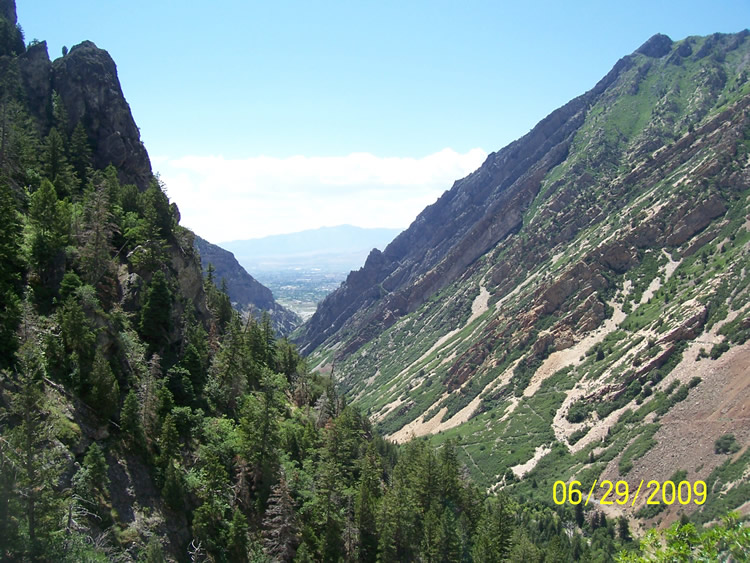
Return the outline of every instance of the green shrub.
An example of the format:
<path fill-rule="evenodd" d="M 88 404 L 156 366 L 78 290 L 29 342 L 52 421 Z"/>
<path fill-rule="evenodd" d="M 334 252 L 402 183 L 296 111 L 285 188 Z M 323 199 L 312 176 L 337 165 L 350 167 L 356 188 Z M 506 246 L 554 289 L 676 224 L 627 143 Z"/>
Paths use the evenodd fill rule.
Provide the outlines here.
<path fill-rule="evenodd" d="M 736 440 L 735 436 L 732 434 L 725 434 L 718 438 L 715 442 L 714 446 L 714 450 L 716 454 L 728 454 L 735 453 L 740 450 L 740 447 Z"/>

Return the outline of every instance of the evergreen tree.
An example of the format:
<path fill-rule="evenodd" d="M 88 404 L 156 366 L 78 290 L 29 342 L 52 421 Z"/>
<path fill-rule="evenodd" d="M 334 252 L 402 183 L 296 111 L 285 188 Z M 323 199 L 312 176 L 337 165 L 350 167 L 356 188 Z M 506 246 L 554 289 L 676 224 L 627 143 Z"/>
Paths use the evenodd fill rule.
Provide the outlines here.
<path fill-rule="evenodd" d="M 23 511 L 18 515 L 23 521 L 23 544 L 31 559 L 37 559 L 45 552 L 58 526 L 58 519 L 62 512 L 61 507 L 64 497 L 55 491 L 61 472 L 60 455 L 55 444 L 54 428 L 50 421 L 50 411 L 44 391 L 43 366 L 35 341 L 26 341 L 19 352 L 18 370 L 16 374 L 18 389 L 11 401 L 11 414 L 19 419 L 19 424 L 10 430 L 7 435 L 11 446 L 7 451 L 11 458 L 10 462 L 17 469 L 16 494 Z"/>
<path fill-rule="evenodd" d="M 228 533 L 227 550 L 231 560 L 240 563 L 247 561 L 248 545 L 248 527 L 247 520 L 239 508 L 235 507 L 229 527 Z"/>
<path fill-rule="evenodd" d="M 172 464 L 172 461 L 177 459 L 179 452 L 179 437 L 174 420 L 171 414 L 167 414 L 162 425 L 162 431 L 158 442 L 160 451 L 159 460 L 159 464 L 164 468 Z"/>
<path fill-rule="evenodd" d="M 263 534 L 265 551 L 276 561 L 288 562 L 293 560 L 295 553 L 300 542 L 299 526 L 294 504 L 288 489 L 286 480 L 282 474 L 277 484 L 272 487 L 267 509 L 263 521 Z"/>
<path fill-rule="evenodd" d="M 510 548 L 513 531 L 513 526 L 508 499 L 502 495 L 494 499 L 488 499 L 485 503 L 485 509 L 477 527 L 472 555 L 475 561 L 499 562 L 505 559 Z"/>
<path fill-rule="evenodd" d="M 104 419 L 109 419 L 118 411 L 120 391 L 118 382 L 111 368 L 109 362 L 103 354 L 100 349 L 97 349 L 90 378 L 90 392 L 91 402 Z"/>
<path fill-rule="evenodd" d="M 109 478 L 107 474 L 107 463 L 103 451 L 97 443 L 93 442 L 89 448 L 84 459 L 82 466 L 74 477 L 73 481 L 76 494 L 86 502 L 96 507 L 99 502 L 99 497 L 105 498 L 109 496 Z"/>
<path fill-rule="evenodd" d="M 65 141 L 64 143 L 67 153 L 67 137 L 62 137 L 67 135 L 69 121 L 68 118 L 68 112 L 58 92 L 53 90 L 52 95 L 52 108 L 53 128 L 57 131 L 61 131 L 63 135 L 57 134 Z"/>
<path fill-rule="evenodd" d="M 29 196 L 29 221 L 32 227 L 31 240 L 31 260 L 35 267 L 41 285 L 51 291 L 56 288 L 51 287 L 54 271 L 56 267 L 55 262 L 62 250 L 69 241 L 70 227 L 70 208 L 64 201 L 59 201 L 55 188 L 49 180 L 43 180 L 39 189 Z"/>
<path fill-rule="evenodd" d="M 171 329 L 172 295 L 163 272 L 159 270 L 155 272 L 149 285 L 144 305 L 141 313 L 140 330 L 141 335 L 148 345 L 150 353 L 161 351 L 166 347 Z"/>
<path fill-rule="evenodd" d="M 360 561 L 376 561 L 378 540 L 377 533 L 377 516 L 378 502 L 381 495 L 381 486 L 380 477 L 382 469 L 373 440 L 368 445 L 367 452 L 361 462 L 360 479 L 358 493 L 356 498 L 355 513 L 356 523 L 359 533 Z"/>
<path fill-rule="evenodd" d="M 73 131 L 70 142 L 70 158 L 72 167 L 78 180 L 78 193 L 82 192 L 87 185 L 90 178 L 92 153 L 87 134 L 81 122 L 79 121 Z"/>
<path fill-rule="evenodd" d="M 265 503 L 277 470 L 279 450 L 276 446 L 280 439 L 280 419 L 284 405 L 284 381 L 282 377 L 264 369 L 260 391 L 247 395 L 241 410 L 239 425 L 244 456 L 253 468 L 253 481 L 258 503 L 262 507 Z"/>
<path fill-rule="evenodd" d="M 114 249 L 112 245 L 112 236 L 117 232 L 118 228 L 111 210 L 108 191 L 104 185 L 100 185 L 94 191 L 89 194 L 85 203 L 84 229 L 80 237 L 82 245 L 80 253 L 81 264 L 84 275 L 84 280 L 88 283 L 95 286 L 101 282 L 103 277 L 111 270 L 111 255 Z"/>
<path fill-rule="evenodd" d="M 92 325 L 78 301 L 73 297 L 69 297 L 58 311 L 57 315 L 60 328 L 62 342 L 65 353 L 63 364 L 64 373 L 61 374 L 64 381 L 71 381 L 76 391 L 82 396 L 87 396 L 90 389 L 89 375 L 93 364 L 96 338 Z M 48 358 L 48 361 L 56 363 L 60 361 L 56 358 Z"/>
<path fill-rule="evenodd" d="M 0 368 L 9 366 L 17 348 L 17 342 L 15 333 L 20 317 L 20 295 L 23 264 L 21 260 L 21 226 L 18 218 L 17 207 L 9 186 L 5 183 L 0 182 L 0 301 L 3 305 L 0 309 Z"/>
<path fill-rule="evenodd" d="M 144 443 L 143 428 L 141 422 L 141 410 L 136 393 L 131 389 L 128 393 L 124 401 L 121 413 L 120 424 L 122 433 L 130 443 L 137 447 Z"/>
<path fill-rule="evenodd" d="M 180 511 L 184 509 L 184 499 L 185 491 L 180 476 L 178 467 L 170 461 L 167 464 L 164 477 L 164 485 L 162 488 L 162 497 L 170 508 L 176 511 Z"/>
<path fill-rule="evenodd" d="M 44 166 L 43 171 L 45 177 L 54 184 L 60 196 L 63 197 L 72 195 L 78 183 L 77 179 L 74 172 L 65 155 L 66 151 L 65 142 L 63 138 L 56 128 L 53 127 L 45 140 L 45 145 L 43 155 Z"/>

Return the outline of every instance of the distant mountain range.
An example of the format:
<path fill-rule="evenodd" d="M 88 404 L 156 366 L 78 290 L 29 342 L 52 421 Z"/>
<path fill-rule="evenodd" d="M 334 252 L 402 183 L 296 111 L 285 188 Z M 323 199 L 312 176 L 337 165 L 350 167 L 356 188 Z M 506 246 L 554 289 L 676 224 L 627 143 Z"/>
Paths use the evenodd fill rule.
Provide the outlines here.
<path fill-rule="evenodd" d="M 400 233 L 402 229 L 376 228 L 364 228 L 348 225 L 341 225 L 279 235 L 274 235 L 255 239 L 241 240 L 219 243 L 221 247 L 231 252 L 245 269 L 251 272 L 288 269 L 293 268 L 313 268 L 331 271 L 346 271 L 360 268 L 373 248 L 383 249 Z"/>

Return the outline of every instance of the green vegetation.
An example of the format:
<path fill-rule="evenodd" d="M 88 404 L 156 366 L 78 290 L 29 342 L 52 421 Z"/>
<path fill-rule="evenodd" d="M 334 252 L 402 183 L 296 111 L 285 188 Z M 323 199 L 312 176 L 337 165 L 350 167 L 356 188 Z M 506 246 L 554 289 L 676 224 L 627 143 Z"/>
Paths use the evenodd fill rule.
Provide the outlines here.
<path fill-rule="evenodd" d="M 729 454 L 738 452 L 740 449 L 740 447 L 736 440 L 735 436 L 732 434 L 725 434 L 718 438 L 715 442 L 714 446 L 714 450 L 716 454 Z"/>
<path fill-rule="evenodd" d="M 699 532 L 692 523 L 675 522 L 669 529 L 662 532 L 650 530 L 641 542 L 638 550 L 630 552 L 621 552 L 616 561 L 623 563 L 636 563 L 652 561 L 743 561 L 750 550 L 750 528 L 740 520 L 737 514 L 733 513 L 724 517 L 722 523 Z"/>

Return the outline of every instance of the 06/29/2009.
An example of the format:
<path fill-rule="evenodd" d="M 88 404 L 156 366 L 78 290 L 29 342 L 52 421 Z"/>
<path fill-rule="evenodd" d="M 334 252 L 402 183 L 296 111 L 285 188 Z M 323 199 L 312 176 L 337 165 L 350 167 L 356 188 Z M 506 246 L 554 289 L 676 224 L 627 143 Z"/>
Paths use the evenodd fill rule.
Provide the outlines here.
<path fill-rule="evenodd" d="M 593 499 L 603 505 L 625 505 L 629 503 L 634 506 L 645 484 L 645 489 L 642 494 L 647 505 L 657 505 L 662 504 L 671 505 L 675 503 L 686 505 L 692 502 L 697 505 L 701 505 L 705 503 L 707 495 L 707 487 L 705 482 L 701 480 L 691 482 L 684 480 L 677 483 L 671 480 L 663 481 L 651 480 L 647 482 L 641 480 L 631 499 L 631 487 L 627 481 L 620 480 L 615 483 L 609 480 L 595 481 L 590 488 L 581 490 L 581 481 L 574 480 L 569 483 L 559 480 L 553 484 L 553 500 L 555 504 L 562 505 L 566 503 L 576 505 L 582 502 L 586 505 Z M 595 493 L 598 483 L 600 493 L 603 489 L 603 496 L 597 501 Z"/>

